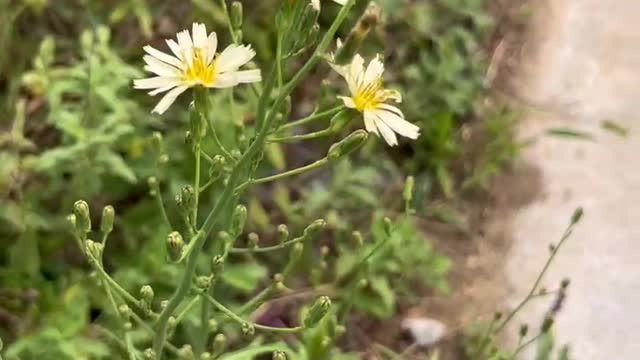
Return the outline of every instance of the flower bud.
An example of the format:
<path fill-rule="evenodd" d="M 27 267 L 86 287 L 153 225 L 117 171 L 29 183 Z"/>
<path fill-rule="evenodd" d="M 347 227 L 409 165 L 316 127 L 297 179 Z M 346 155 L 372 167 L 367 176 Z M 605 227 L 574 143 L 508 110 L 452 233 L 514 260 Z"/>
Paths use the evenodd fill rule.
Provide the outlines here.
<path fill-rule="evenodd" d="M 182 359 L 190 360 L 194 358 L 194 355 L 193 350 L 191 345 L 187 344 L 186 343 L 179 351 L 179 357 Z"/>
<path fill-rule="evenodd" d="M 85 244 L 86 252 L 91 255 L 94 259 L 101 259 L 104 247 L 102 243 L 91 241 L 93 240 L 86 240 Z"/>
<path fill-rule="evenodd" d="M 213 318 L 208 320 L 208 330 L 213 333 L 218 331 L 219 326 L 217 321 Z"/>
<path fill-rule="evenodd" d="M 259 236 L 257 233 L 253 232 L 252 232 L 248 234 L 248 243 L 250 248 L 257 248 L 259 243 Z"/>
<path fill-rule="evenodd" d="M 152 176 L 148 178 L 147 182 L 150 189 L 150 195 L 155 197 L 155 196 L 159 195 L 157 193 L 159 189 L 158 185 L 157 178 L 153 176 Z"/>
<path fill-rule="evenodd" d="M 75 214 L 69 214 L 66 218 L 67 221 L 71 228 L 71 230 L 76 230 L 77 223 Z"/>
<path fill-rule="evenodd" d="M 145 285 L 141 287 L 140 291 L 140 295 L 143 301 L 147 303 L 147 304 L 151 304 L 154 298 L 154 292 L 151 286 L 147 285 Z"/>
<path fill-rule="evenodd" d="M 122 305 L 118 306 L 118 310 L 119 314 L 124 318 L 122 319 L 128 319 L 131 313 L 131 310 L 128 305 L 124 304 L 120 304 Z"/>
<path fill-rule="evenodd" d="M 208 276 L 197 276 L 195 280 L 195 286 L 199 289 L 204 291 L 208 290 L 211 285 L 211 282 L 212 278 Z"/>
<path fill-rule="evenodd" d="M 364 144 L 368 137 L 367 131 L 361 129 L 355 131 L 337 143 L 333 144 L 329 149 L 327 156 L 328 160 L 333 161 L 337 160 L 342 157 L 345 156 L 354 151 Z"/>
<path fill-rule="evenodd" d="M 275 351 L 272 356 L 272 360 L 287 360 L 287 357 L 285 353 L 281 351 Z"/>
<path fill-rule="evenodd" d="M 76 227 L 78 231 L 85 234 L 91 231 L 91 225 L 90 212 L 88 204 L 83 200 L 79 200 L 74 203 L 73 209 L 76 219 L 76 223 L 77 221 Z"/>
<path fill-rule="evenodd" d="M 570 279 L 568 278 L 564 278 L 563 280 L 562 278 L 561 285 L 561 289 L 563 289 L 563 290 L 567 288 L 570 284 Z"/>
<path fill-rule="evenodd" d="M 234 1 L 231 5 L 230 16 L 230 22 L 232 26 L 233 29 L 236 30 L 241 29 L 243 21 L 243 8 L 242 4 L 238 1 Z"/>
<path fill-rule="evenodd" d="M 384 217 L 383 221 L 384 223 L 384 229 L 387 235 L 387 236 L 391 236 L 391 235 L 393 231 L 393 225 L 392 221 L 388 217 Z"/>
<path fill-rule="evenodd" d="M 405 186 L 403 190 L 403 198 L 405 202 L 410 203 L 412 201 L 413 195 L 414 183 L 415 181 L 413 176 L 408 176 L 405 182 Z"/>
<path fill-rule="evenodd" d="M 200 360 L 210 360 L 214 358 L 210 352 L 202 352 L 200 356 Z"/>
<path fill-rule="evenodd" d="M 319 233 L 326 225 L 326 221 L 323 219 L 317 219 L 305 228 L 303 232 L 303 236 L 307 239 L 309 239 L 313 237 Z"/>
<path fill-rule="evenodd" d="M 278 235 L 277 235 L 279 244 L 283 244 L 288 240 L 289 236 L 289 232 L 288 228 L 285 224 L 282 224 L 278 225 L 277 230 Z"/>
<path fill-rule="evenodd" d="M 224 257 L 221 255 L 216 255 L 212 258 L 210 266 L 211 273 L 215 276 L 221 273 L 222 270 L 224 265 Z"/>
<path fill-rule="evenodd" d="M 526 324 L 522 324 L 520 327 L 519 332 L 519 336 L 522 338 L 526 337 L 526 336 L 528 332 L 528 325 Z"/>
<path fill-rule="evenodd" d="M 352 232 L 352 237 L 354 241 L 357 246 L 362 246 L 364 243 L 364 239 L 362 235 L 358 230 Z"/>
<path fill-rule="evenodd" d="M 146 348 L 144 352 L 144 358 L 147 360 L 154 360 L 157 358 L 156 355 L 156 353 L 150 348 Z"/>
<path fill-rule="evenodd" d="M 574 225 L 580 221 L 582 217 L 584 212 L 582 207 L 578 207 L 574 212 L 572 215 L 571 221 L 571 225 Z"/>
<path fill-rule="evenodd" d="M 113 206 L 109 205 L 103 208 L 102 216 L 101 221 L 100 227 L 103 234 L 108 234 L 112 232 L 113 228 L 115 213 Z"/>
<path fill-rule="evenodd" d="M 154 131 L 151 137 L 151 145 L 153 150 L 156 155 L 156 156 L 160 156 L 163 152 L 163 137 L 161 133 L 156 131 L 155 133 Z"/>
<path fill-rule="evenodd" d="M 251 324 L 246 322 L 242 324 L 241 329 L 242 333 L 246 336 L 251 336 L 255 335 L 255 327 Z"/>
<path fill-rule="evenodd" d="M 169 329 L 174 329 L 177 325 L 177 320 L 174 316 L 170 316 L 167 321 L 167 325 Z"/>
<path fill-rule="evenodd" d="M 209 170 L 209 175 L 212 177 L 219 176 L 224 170 L 225 160 L 226 162 L 225 157 L 219 154 L 213 157 L 210 169 Z"/>
<path fill-rule="evenodd" d="M 212 346 L 212 355 L 214 358 L 217 357 L 224 352 L 226 345 L 227 340 L 225 335 L 221 333 L 218 333 L 214 338 Z"/>
<path fill-rule="evenodd" d="M 549 316 L 548 316 L 546 317 L 545 317 L 541 326 L 541 332 L 543 333 L 547 333 L 551 328 L 554 322 L 554 321 L 553 317 Z"/>
<path fill-rule="evenodd" d="M 331 301 L 329 297 L 325 296 L 320 296 L 316 301 L 312 307 L 306 315 L 303 322 L 305 327 L 312 328 L 316 326 L 328 312 L 331 306 Z"/>
<path fill-rule="evenodd" d="M 160 303 L 160 310 L 163 310 L 168 306 L 169 300 L 162 300 Z"/>
<path fill-rule="evenodd" d="M 332 132 L 337 132 L 343 128 L 351 119 L 351 115 L 346 111 L 340 111 L 331 118 L 329 128 L 330 128 Z"/>
<path fill-rule="evenodd" d="M 230 231 L 230 235 L 237 238 L 243 231 L 245 223 L 247 216 L 247 210 L 245 206 L 241 205 L 237 205 L 234 211 L 231 224 Z"/>
<path fill-rule="evenodd" d="M 176 231 L 172 231 L 167 237 L 166 243 L 167 253 L 169 257 L 172 261 L 177 261 L 182 257 L 184 246 L 184 242 L 182 237 L 180 233 Z"/>

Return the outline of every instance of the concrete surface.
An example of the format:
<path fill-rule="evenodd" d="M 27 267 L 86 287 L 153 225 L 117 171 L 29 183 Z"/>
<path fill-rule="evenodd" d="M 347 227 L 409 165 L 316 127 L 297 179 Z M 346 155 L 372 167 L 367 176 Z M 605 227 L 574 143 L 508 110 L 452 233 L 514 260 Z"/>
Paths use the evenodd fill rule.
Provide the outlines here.
<path fill-rule="evenodd" d="M 514 290 L 506 305 L 513 306 L 526 294 L 548 255 L 548 243 L 557 241 L 576 206 L 584 206 L 585 217 L 559 255 L 544 283 L 551 290 L 564 276 L 572 279 L 568 300 L 557 320 L 556 331 L 558 342 L 572 344 L 573 360 L 640 360 L 640 132 L 640 0 L 554 0 L 540 7 L 535 16 L 530 59 L 524 66 L 524 97 L 548 111 L 534 111 L 528 116 L 521 130 L 523 137 L 538 134 L 548 127 L 567 126 L 595 133 L 596 143 L 542 137 L 524 153 L 525 160 L 541 168 L 543 180 L 542 196 L 515 215 L 515 237 L 506 269 Z M 541 313 L 548 309 L 548 300 L 538 300 L 519 320 L 538 325 Z M 601 130 L 600 125 L 604 119 L 614 120 L 629 129 L 631 134 L 625 139 Z"/>

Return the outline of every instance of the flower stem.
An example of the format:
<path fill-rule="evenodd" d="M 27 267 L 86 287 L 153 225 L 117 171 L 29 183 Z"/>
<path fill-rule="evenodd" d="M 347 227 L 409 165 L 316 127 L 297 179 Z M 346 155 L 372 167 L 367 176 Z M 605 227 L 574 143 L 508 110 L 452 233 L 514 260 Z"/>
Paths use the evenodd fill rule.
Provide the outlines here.
<path fill-rule="evenodd" d="M 313 139 L 329 135 L 333 132 L 331 128 L 326 129 L 322 130 L 305 134 L 297 135 L 282 137 L 278 137 L 268 138 L 268 142 L 274 143 L 278 142 L 279 143 L 288 143 L 305 140 Z"/>
<path fill-rule="evenodd" d="M 199 203 L 200 186 L 201 170 L 201 153 L 200 140 L 198 139 L 195 145 L 195 167 L 194 190 L 194 202 L 193 215 L 191 220 L 192 222 L 192 226 L 197 227 L 197 222 Z"/>
<path fill-rule="evenodd" d="M 307 237 L 301 236 L 296 238 L 286 241 L 278 245 L 270 246 L 266 247 L 250 248 L 232 248 L 228 251 L 233 254 L 244 253 L 261 253 L 280 250 L 299 242 L 304 241 Z"/>
<path fill-rule="evenodd" d="M 304 125 L 315 120 L 321 119 L 325 117 L 333 115 L 337 113 L 344 108 L 343 104 L 338 106 L 321 112 L 314 113 L 304 118 L 287 123 L 281 126 L 278 131 L 286 130 L 296 126 Z"/>

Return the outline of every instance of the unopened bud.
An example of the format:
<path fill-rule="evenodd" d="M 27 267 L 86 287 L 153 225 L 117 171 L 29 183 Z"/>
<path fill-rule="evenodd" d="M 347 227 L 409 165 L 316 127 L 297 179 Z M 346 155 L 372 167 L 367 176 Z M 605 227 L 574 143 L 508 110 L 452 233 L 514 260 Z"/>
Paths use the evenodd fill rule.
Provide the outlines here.
<path fill-rule="evenodd" d="M 403 190 L 403 198 L 407 203 L 411 201 L 413 197 L 414 181 L 414 177 L 412 176 L 408 176 L 405 182 L 405 186 Z"/>
<path fill-rule="evenodd" d="M 186 212 L 192 210 L 195 202 L 195 192 L 193 188 L 189 185 L 186 185 L 182 187 L 180 195 L 180 202 Z"/>
<path fill-rule="evenodd" d="M 173 316 L 172 316 L 168 318 L 167 323 L 168 328 L 171 329 L 175 328 L 177 325 L 177 319 Z"/>
<path fill-rule="evenodd" d="M 242 333 L 246 336 L 251 336 L 255 335 L 255 327 L 251 324 L 246 322 L 242 324 L 241 329 Z"/>
<path fill-rule="evenodd" d="M 77 222 L 76 226 L 79 231 L 86 234 L 91 231 L 91 225 L 90 212 L 88 204 L 83 200 L 79 200 L 74 203 L 73 211 L 76 217 L 76 222 Z"/>
<path fill-rule="evenodd" d="M 77 223 L 75 214 L 69 214 L 66 218 L 66 219 L 72 230 L 76 230 Z"/>
<path fill-rule="evenodd" d="M 326 225 L 326 221 L 323 219 L 317 219 L 305 228 L 303 232 L 303 236 L 308 239 L 312 238 L 318 234 Z"/>
<path fill-rule="evenodd" d="M 159 190 L 158 183 L 156 177 L 152 176 L 153 177 L 149 177 L 147 181 L 150 191 L 150 195 L 155 197 L 156 196 L 158 195 L 157 192 Z"/>
<path fill-rule="evenodd" d="M 305 317 L 303 322 L 305 327 L 312 328 L 316 326 L 328 312 L 331 306 L 331 301 L 329 297 L 325 296 L 320 296 L 316 301 Z"/>
<path fill-rule="evenodd" d="M 566 289 L 570 284 L 570 279 L 566 278 L 561 281 L 561 289 Z"/>
<path fill-rule="evenodd" d="M 128 319 L 131 313 L 131 311 L 128 305 L 124 304 L 120 304 L 122 305 L 118 306 L 118 311 L 119 313 L 123 318 Z"/>
<path fill-rule="evenodd" d="M 186 343 L 179 351 L 179 356 L 181 359 L 190 360 L 194 358 L 193 350 L 191 345 L 187 344 Z"/>
<path fill-rule="evenodd" d="M 574 225 L 580 221 L 582 217 L 584 212 L 582 207 L 578 207 L 574 212 L 571 219 L 571 224 Z"/>
<path fill-rule="evenodd" d="M 200 360 L 210 360 L 214 358 L 210 352 L 202 352 L 200 356 Z"/>
<path fill-rule="evenodd" d="M 234 211 L 231 224 L 230 230 L 231 236 L 236 237 L 236 238 L 243 232 L 247 215 L 247 210 L 245 206 L 241 205 L 237 205 Z"/>
<path fill-rule="evenodd" d="M 257 233 L 253 232 L 252 232 L 248 234 L 248 243 L 250 248 L 257 248 L 259 243 L 259 236 Z"/>
<path fill-rule="evenodd" d="M 272 356 L 272 360 L 287 360 L 287 357 L 285 353 L 281 351 L 275 351 Z"/>
<path fill-rule="evenodd" d="M 503 316 L 502 312 L 495 312 L 493 317 L 495 321 L 499 321 L 502 317 Z"/>
<path fill-rule="evenodd" d="M 285 224 L 281 224 L 277 226 L 278 240 L 281 245 L 282 244 L 288 240 L 289 236 L 289 232 L 288 228 Z"/>
<path fill-rule="evenodd" d="M 102 253 L 104 248 L 103 244 L 90 240 L 86 240 L 85 246 L 87 253 L 91 255 L 94 259 L 99 259 L 102 257 Z"/>
<path fill-rule="evenodd" d="M 226 346 L 226 344 L 227 340 L 225 335 L 221 333 L 218 333 L 214 338 L 212 348 L 212 355 L 214 358 L 218 356 L 223 353 Z"/>
<path fill-rule="evenodd" d="M 153 150 L 157 156 L 161 155 L 163 151 L 163 137 L 161 133 L 156 131 L 152 134 L 151 139 L 151 143 Z"/>
<path fill-rule="evenodd" d="M 352 232 L 352 237 L 354 241 L 357 246 L 362 246 L 364 243 L 364 239 L 361 233 L 361 232 L 356 230 Z"/>
<path fill-rule="evenodd" d="M 140 295 L 143 301 L 144 300 L 147 304 L 151 304 L 154 298 L 154 292 L 151 286 L 149 285 L 145 285 L 141 287 L 140 291 Z"/>
<path fill-rule="evenodd" d="M 528 332 L 528 325 L 526 324 L 522 324 L 520 327 L 519 332 L 519 336 L 522 338 L 526 337 L 526 336 Z"/>
<path fill-rule="evenodd" d="M 387 217 L 386 216 L 383 220 L 384 224 L 384 229 L 387 235 L 390 237 L 393 231 L 393 224 L 391 220 Z"/>
<path fill-rule="evenodd" d="M 211 284 L 211 278 L 208 276 L 197 276 L 195 280 L 195 286 L 201 290 L 208 290 Z"/>
<path fill-rule="evenodd" d="M 547 333 L 551 328 L 554 322 L 554 321 L 553 317 L 549 316 L 548 316 L 544 318 L 541 328 L 541 332 L 543 333 Z"/>
<path fill-rule="evenodd" d="M 220 175 L 224 170 L 224 166 L 226 161 L 224 156 L 223 156 L 219 154 L 213 157 L 209 173 L 210 176 L 213 177 Z"/>
<path fill-rule="evenodd" d="M 169 300 L 162 300 L 160 303 L 160 310 L 163 310 L 168 306 Z"/>
<path fill-rule="evenodd" d="M 234 1 L 231 5 L 230 14 L 230 21 L 233 29 L 236 30 L 240 29 L 242 27 L 243 19 L 243 8 L 242 4 L 238 1 Z"/>
<path fill-rule="evenodd" d="M 222 270 L 224 265 L 224 257 L 221 255 L 215 255 L 212 259 L 210 269 L 212 274 L 215 276 L 221 273 Z"/>
<path fill-rule="evenodd" d="M 156 353 L 150 348 L 146 348 L 144 352 L 144 358 L 148 360 L 155 360 L 156 358 Z"/>
<path fill-rule="evenodd" d="M 100 228 L 101 226 L 101 232 L 104 234 L 108 234 L 112 232 L 113 228 L 115 213 L 113 206 L 109 205 L 103 208 L 102 216 L 101 221 Z"/>
<path fill-rule="evenodd" d="M 368 133 L 364 130 L 360 129 L 355 131 L 337 143 L 333 144 L 329 149 L 327 156 L 327 160 L 333 161 L 337 160 L 342 157 L 347 155 L 356 150 L 365 143 L 368 137 Z"/>
<path fill-rule="evenodd" d="M 169 257 L 172 261 L 176 261 L 182 257 L 184 246 L 184 242 L 182 237 L 180 233 L 176 231 L 172 231 L 167 237 L 166 246 Z"/>
<path fill-rule="evenodd" d="M 208 328 L 209 332 L 214 333 L 218 331 L 219 326 L 218 322 L 214 319 L 209 319 L 208 322 Z"/>

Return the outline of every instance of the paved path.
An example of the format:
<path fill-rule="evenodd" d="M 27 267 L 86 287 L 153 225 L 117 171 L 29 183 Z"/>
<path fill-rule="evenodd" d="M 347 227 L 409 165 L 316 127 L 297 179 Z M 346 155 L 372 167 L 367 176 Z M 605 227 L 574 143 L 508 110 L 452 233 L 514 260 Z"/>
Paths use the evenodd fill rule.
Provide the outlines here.
<path fill-rule="evenodd" d="M 532 112 L 523 125 L 521 136 L 533 135 L 551 126 L 567 126 L 595 133 L 597 141 L 593 143 L 544 137 L 525 151 L 524 159 L 541 169 L 544 184 L 541 197 L 515 215 L 515 238 L 506 266 L 514 292 L 507 305 L 514 305 L 528 290 L 548 254 L 547 245 L 558 240 L 575 206 L 582 205 L 585 210 L 585 218 L 553 265 L 545 284 L 551 288 L 567 275 L 572 281 L 568 300 L 557 320 L 556 334 L 559 342 L 571 342 L 574 360 L 640 360 L 640 0 L 553 0 L 551 5 L 541 6 L 536 15 L 536 31 L 532 37 L 535 56 L 523 67 L 526 71 L 526 98 L 552 111 L 544 113 Z M 630 129 L 629 137 L 624 139 L 601 130 L 600 123 L 608 118 Z M 540 319 L 539 314 L 549 306 L 542 301 L 522 315 L 527 319 Z"/>

